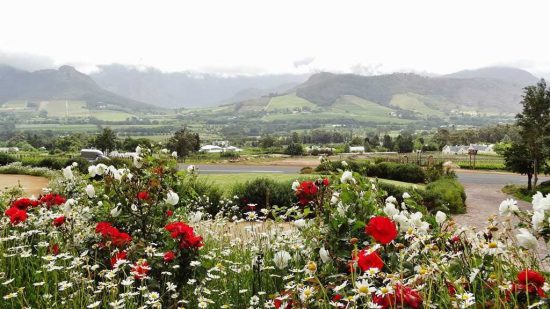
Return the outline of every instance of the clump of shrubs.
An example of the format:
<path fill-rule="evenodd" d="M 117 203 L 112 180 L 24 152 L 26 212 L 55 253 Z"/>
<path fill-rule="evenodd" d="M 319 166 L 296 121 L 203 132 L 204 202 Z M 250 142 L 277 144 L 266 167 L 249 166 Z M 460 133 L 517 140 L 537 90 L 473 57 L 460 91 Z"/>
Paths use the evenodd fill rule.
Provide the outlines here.
<path fill-rule="evenodd" d="M 369 177 L 373 177 L 416 183 L 425 183 L 428 179 L 426 172 L 420 166 L 413 164 L 407 164 L 388 162 L 373 163 L 369 161 L 350 161 L 345 163 L 338 161 L 326 161 L 319 165 L 316 169 L 317 172 L 335 172 L 339 170 L 349 170 L 360 173 Z"/>
<path fill-rule="evenodd" d="M 14 162 L 17 161 L 15 157 L 6 153 L 0 153 L 0 165 L 6 165 Z"/>
<path fill-rule="evenodd" d="M 466 196 L 464 188 L 456 179 L 450 178 L 442 178 L 427 185 L 424 191 L 423 197 L 424 203 L 428 209 L 435 211 L 440 210 L 449 213 L 458 214 L 466 212 Z"/>
<path fill-rule="evenodd" d="M 279 182 L 266 178 L 259 178 L 247 182 L 235 184 L 231 191 L 231 196 L 239 196 L 238 205 L 245 211 L 250 204 L 255 204 L 255 210 L 260 210 L 264 208 L 268 208 L 274 205 L 281 206 L 291 205 L 295 200 L 294 192 L 290 189 L 292 185 L 290 181 L 284 182 Z"/>

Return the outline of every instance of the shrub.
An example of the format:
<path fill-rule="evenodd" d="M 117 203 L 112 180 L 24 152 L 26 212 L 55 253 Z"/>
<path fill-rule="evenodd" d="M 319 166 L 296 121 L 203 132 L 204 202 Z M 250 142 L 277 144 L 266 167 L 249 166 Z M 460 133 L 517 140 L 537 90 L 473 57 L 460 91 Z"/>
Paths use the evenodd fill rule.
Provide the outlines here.
<path fill-rule="evenodd" d="M 189 177 L 183 177 L 181 183 L 177 188 L 177 192 L 182 200 L 186 201 L 186 203 L 200 205 L 209 215 L 214 216 L 221 210 L 221 201 L 223 196 L 223 192 L 220 187 L 208 181 L 200 179 L 194 176 Z"/>
<path fill-rule="evenodd" d="M 66 161 L 65 166 L 71 165 L 72 163 L 76 163 L 78 164 L 77 167 L 78 170 L 83 173 L 87 173 L 88 171 L 88 167 L 90 166 L 90 162 L 84 158 L 82 157 L 73 157 L 75 158 L 71 158 Z"/>
<path fill-rule="evenodd" d="M 437 181 L 427 184 L 424 195 L 424 203 L 431 212 L 439 210 L 449 213 L 466 213 L 466 207 L 465 203 L 466 199 L 466 195 L 463 187 L 457 180 L 450 178 L 443 178 Z"/>
<path fill-rule="evenodd" d="M 295 156 L 302 155 L 304 151 L 302 144 L 296 143 L 290 143 L 285 150 L 285 154 Z"/>
<path fill-rule="evenodd" d="M 238 153 L 234 151 L 225 151 L 220 153 L 220 158 L 222 158 L 235 159 L 240 157 L 239 153 Z"/>
<path fill-rule="evenodd" d="M 248 204 L 257 204 L 256 210 L 260 210 L 264 208 L 268 208 L 273 205 L 284 206 L 290 205 L 295 199 L 294 193 L 291 189 L 291 182 L 279 182 L 266 178 L 259 178 L 254 180 L 235 184 L 231 191 L 231 195 L 239 197 L 238 205 L 245 211 Z"/>
<path fill-rule="evenodd" d="M 15 157 L 11 156 L 11 155 L 4 153 L 0 153 L 0 165 L 6 165 L 12 163 L 16 161 Z"/>
<path fill-rule="evenodd" d="M 426 173 L 420 166 L 413 164 L 406 164 L 387 162 L 383 162 L 376 164 L 374 164 L 368 161 L 348 161 L 345 167 L 341 161 L 326 161 L 319 165 L 315 170 L 319 172 L 334 172 L 338 170 L 350 170 L 371 177 L 375 177 L 400 181 L 416 183 L 424 183 L 427 179 Z"/>
<path fill-rule="evenodd" d="M 312 174 L 314 171 L 314 169 L 308 166 L 301 168 L 300 171 L 301 174 Z"/>

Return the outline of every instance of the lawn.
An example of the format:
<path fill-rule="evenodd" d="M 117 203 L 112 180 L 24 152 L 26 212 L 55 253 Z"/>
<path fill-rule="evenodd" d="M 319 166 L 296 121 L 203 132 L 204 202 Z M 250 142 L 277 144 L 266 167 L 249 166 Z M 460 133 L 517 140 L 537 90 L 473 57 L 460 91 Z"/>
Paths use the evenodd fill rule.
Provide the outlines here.
<path fill-rule="evenodd" d="M 91 112 L 87 109 L 87 105 L 85 101 L 59 100 L 53 100 L 51 101 L 44 101 L 40 102 L 39 110 L 43 110 L 47 112 L 48 117 L 57 117 L 61 118 L 68 117 L 89 117 Z"/>

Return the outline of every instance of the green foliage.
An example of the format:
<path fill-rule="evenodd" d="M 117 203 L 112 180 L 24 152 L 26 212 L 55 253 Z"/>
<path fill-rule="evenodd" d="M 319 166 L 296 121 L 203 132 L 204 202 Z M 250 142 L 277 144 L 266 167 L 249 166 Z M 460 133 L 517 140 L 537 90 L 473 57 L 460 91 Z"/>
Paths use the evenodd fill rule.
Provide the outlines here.
<path fill-rule="evenodd" d="M 357 172 L 370 177 L 375 177 L 400 181 L 415 183 L 424 183 L 427 179 L 426 173 L 420 166 L 413 164 L 407 164 L 388 162 L 372 163 L 369 161 L 351 161 L 347 162 L 348 166 L 344 166 L 342 162 L 338 161 L 326 161 L 319 165 L 316 169 L 317 172 L 335 172 L 339 170 L 349 170 Z"/>
<path fill-rule="evenodd" d="M 198 133 L 191 133 L 187 128 L 183 128 L 175 133 L 170 139 L 167 146 L 171 151 L 176 151 L 179 157 L 187 157 L 190 153 L 198 151 L 200 148 L 200 138 Z"/>
<path fill-rule="evenodd" d="M 101 133 L 96 136 L 93 143 L 96 148 L 100 150 L 105 154 L 106 154 L 116 148 L 117 138 L 116 134 L 112 129 L 108 128 L 104 128 Z"/>
<path fill-rule="evenodd" d="M 286 206 L 291 204 L 294 200 L 294 194 L 291 189 L 291 182 L 279 182 L 266 178 L 260 178 L 242 183 L 235 184 L 231 191 L 231 195 L 239 197 L 238 205 L 245 211 L 248 204 L 257 204 L 256 209 L 259 210 L 265 208 L 269 208 L 274 205 L 281 206 Z"/>
<path fill-rule="evenodd" d="M 305 152 L 304 151 L 302 144 L 296 143 L 290 143 L 285 150 L 285 154 L 292 155 L 296 156 L 301 155 Z"/>
<path fill-rule="evenodd" d="M 466 207 L 465 202 L 466 200 L 466 196 L 464 188 L 456 179 L 448 178 L 444 178 L 428 184 L 425 189 L 424 196 L 424 203 L 431 212 L 439 210 L 451 213 L 466 213 Z"/>
<path fill-rule="evenodd" d="M 224 151 L 219 153 L 220 158 L 235 159 L 239 158 L 240 156 L 240 154 L 238 152 L 234 151 Z"/>
<path fill-rule="evenodd" d="M 0 153 L 0 165 L 6 165 L 13 162 L 17 161 L 16 158 L 8 154 L 4 153 Z"/>

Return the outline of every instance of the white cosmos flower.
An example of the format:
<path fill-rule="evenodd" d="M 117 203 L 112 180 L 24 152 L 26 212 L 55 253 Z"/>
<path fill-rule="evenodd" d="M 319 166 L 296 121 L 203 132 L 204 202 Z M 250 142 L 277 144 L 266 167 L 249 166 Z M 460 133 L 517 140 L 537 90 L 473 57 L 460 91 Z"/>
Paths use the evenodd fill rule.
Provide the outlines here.
<path fill-rule="evenodd" d="M 297 227 L 300 228 L 305 227 L 307 223 L 304 219 L 300 219 L 293 221 L 292 224 Z"/>
<path fill-rule="evenodd" d="M 167 196 L 165 200 L 167 203 L 173 206 L 174 206 L 179 202 L 179 198 L 178 194 L 170 190 L 167 194 Z"/>
<path fill-rule="evenodd" d="M 118 217 L 120 214 L 122 210 L 117 206 L 118 207 L 113 208 L 110 212 L 111 216 L 114 217 Z"/>
<path fill-rule="evenodd" d="M 355 183 L 355 179 L 353 177 L 353 173 L 350 171 L 344 171 L 341 177 L 341 182 L 344 183 Z"/>
<path fill-rule="evenodd" d="M 532 220 L 533 229 L 538 232 L 542 227 L 544 222 L 545 216 L 546 215 L 542 212 L 536 211 L 533 213 Z"/>
<path fill-rule="evenodd" d="M 348 165 L 349 164 L 345 161 L 341 161 L 342 166 L 347 167 Z"/>
<path fill-rule="evenodd" d="M 397 199 L 393 196 L 388 196 L 385 201 L 387 205 L 387 203 L 397 204 Z"/>
<path fill-rule="evenodd" d="M 390 203 L 387 202 L 386 205 L 383 210 L 386 215 L 391 218 L 396 215 L 399 214 L 399 210 L 396 208 L 394 204 Z"/>
<path fill-rule="evenodd" d="M 338 192 L 333 192 L 331 199 L 331 203 L 334 204 L 336 204 L 338 202 L 340 193 Z"/>
<path fill-rule="evenodd" d="M 192 212 L 189 218 L 189 222 L 192 223 L 197 223 L 201 221 L 203 213 L 201 211 L 197 211 L 193 213 Z"/>
<path fill-rule="evenodd" d="M 61 171 L 63 171 L 63 175 L 65 179 L 70 180 L 74 180 L 74 176 L 72 170 L 72 166 L 68 166 Z"/>
<path fill-rule="evenodd" d="M 519 211 L 519 209 L 517 205 L 517 201 L 513 199 L 509 198 L 503 201 L 502 201 L 499 207 L 499 213 L 502 215 L 511 215 L 511 214 Z"/>
<path fill-rule="evenodd" d="M 143 164 L 143 160 L 142 158 L 138 156 L 134 156 L 133 161 L 134 166 L 137 168 L 141 168 Z"/>
<path fill-rule="evenodd" d="M 440 224 L 441 224 L 445 222 L 447 218 L 447 216 L 444 212 L 438 211 L 436 214 L 435 218 L 437 223 Z"/>
<path fill-rule="evenodd" d="M 161 153 L 166 154 L 170 151 L 169 150 L 165 148 L 163 148 L 162 150 L 161 148 Z"/>
<path fill-rule="evenodd" d="M 138 155 L 142 153 L 142 148 L 138 145 L 135 150 L 135 151 Z"/>
<path fill-rule="evenodd" d="M 95 187 L 94 189 L 93 185 L 90 184 L 85 187 L 85 191 L 89 198 L 91 198 L 95 197 L 96 193 L 95 195 Z"/>
<path fill-rule="evenodd" d="M 173 151 L 171 155 L 173 156 L 171 157 L 177 158 L 178 156 L 177 152 L 175 151 Z"/>
<path fill-rule="evenodd" d="M 319 250 L 319 254 L 321 259 L 324 263 L 327 263 L 331 261 L 332 260 L 330 256 L 329 251 L 323 247 Z"/>
<path fill-rule="evenodd" d="M 408 192 L 404 192 L 402 196 L 404 198 L 402 199 L 407 199 L 411 197 L 409 193 Z"/>
<path fill-rule="evenodd" d="M 187 172 L 192 174 L 193 173 L 195 172 L 196 168 L 194 165 L 188 165 L 187 168 Z"/>
<path fill-rule="evenodd" d="M 520 228 L 519 230 L 519 234 L 516 235 L 516 237 L 520 246 L 526 249 L 536 249 L 538 245 L 538 241 L 537 240 L 528 230 L 524 228 Z"/>
<path fill-rule="evenodd" d="M 275 253 L 273 258 L 275 266 L 280 269 L 284 269 L 288 267 L 289 261 L 291 260 L 291 256 L 288 252 L 283 250 Z"/>
<path fill-rule="evenodd" d="M 533 204 L 533 210 L 536 211 L 543 212 L 545 211 L 550 210 L 550 196 L 547 195 L 545 198 L 542 193 L 538 192 L 533 196 L 532 206 Z"/>
<path fill-rule="evenodd" d="M 96 177 L 94 176 L 98 175 L 98 170 L 97 166 L 93 165 L 92 165 L 88 167 L 88 173 L 90 177 Z"/>
<path fill-rule="evenodd" d="M 292 184 L 292 190 L 295 191 L 296 191 L 299 186 L 300 186 L 300 182 L 297 180 L 295 180 Z"/>

